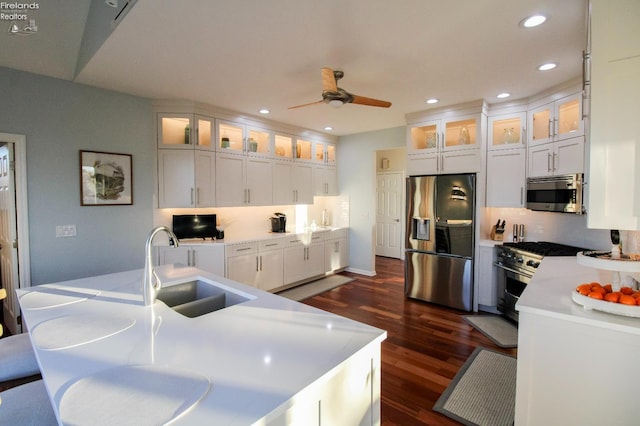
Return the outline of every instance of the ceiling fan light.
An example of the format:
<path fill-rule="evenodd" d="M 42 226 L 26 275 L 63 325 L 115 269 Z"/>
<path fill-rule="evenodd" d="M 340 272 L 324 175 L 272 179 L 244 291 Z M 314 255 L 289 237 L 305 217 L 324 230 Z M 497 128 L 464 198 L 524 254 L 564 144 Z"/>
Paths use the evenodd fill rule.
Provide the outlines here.
<path fill-rule="evenodd" d="M 337 99 L 333 99 L 328 102 L 330 106 L 335 107 L 333 108 L 338 108 L 342 106 L 344 104 L 343 101 Z"/>

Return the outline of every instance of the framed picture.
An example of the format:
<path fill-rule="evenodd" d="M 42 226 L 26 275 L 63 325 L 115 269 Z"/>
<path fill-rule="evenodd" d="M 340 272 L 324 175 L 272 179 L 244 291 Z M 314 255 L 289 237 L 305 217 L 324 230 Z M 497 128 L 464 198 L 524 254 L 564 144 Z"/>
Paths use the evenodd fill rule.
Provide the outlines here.
<path fill-rule="evenodd" d="M 80 150 L 80 175 L 81 197 L 81 206 L 120 205 L 133 205 L 132 182 L 132 155 L 105 152 L 85 151 Z"/>

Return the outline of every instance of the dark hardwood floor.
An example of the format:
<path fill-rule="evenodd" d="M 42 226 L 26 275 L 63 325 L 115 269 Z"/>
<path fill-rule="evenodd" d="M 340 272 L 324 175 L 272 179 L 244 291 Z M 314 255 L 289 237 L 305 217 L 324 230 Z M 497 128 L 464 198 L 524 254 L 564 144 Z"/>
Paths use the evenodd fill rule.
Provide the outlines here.
<path fill-rule="evenodd" d="M 458 425 L 459 423 L 432 410 L 434 404 L 471 353 L 478 346 L 489 348 L 513 355 L 517 354 L 517 349 L 502 349 L 468 324 L 462 317 L 468 313 L 406 298 L 404 294 L 404 265 L 401 260 L 381 257 L 376 257 L 376 276 L 370 277 L 346 272 L 342 274 L 352 277 L 355 281 L 305 300 L 303 303 L 371 325 L 386 330 L 389 337 L 382 343 L 382 402 L 381 409 L 382 425 L 430 425 Z"/>

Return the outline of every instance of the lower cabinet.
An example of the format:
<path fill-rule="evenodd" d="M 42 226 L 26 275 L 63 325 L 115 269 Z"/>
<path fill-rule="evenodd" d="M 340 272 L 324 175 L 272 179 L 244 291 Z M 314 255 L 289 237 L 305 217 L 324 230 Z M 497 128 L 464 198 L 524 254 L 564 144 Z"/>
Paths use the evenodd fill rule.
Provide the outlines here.
<path fill-rule="evenodd" d="M 374 342 L 329 372 L 327 377 L 323 377 L 298 394 L 294 399 L 290 400 L 288 406 L 267 416 L 264 423 L 270 426 L 300 425 L 340 425 L 349 426 L 380 425 L 381 356 L 380 343 Z"/>
<path fill-rule="evenodd" d="M 494 263 L 497 259 L 497 255 L 495 247 L 491 246 L 485 246 L 481 245 L 479 248 L 478 283 L 478 304 L 481 310 L 493 312 L 497 312 L 498 300 L 498 292 L 497 275 L 495 269 Z"/>
<path fill-rule="evenodd" d="M 184 245 L 184 243 L 177 247 L 163 246 L 159 247 L 159 264 L 167 264 L 180 263 L 198 268 L 221 276 L 225 276 L 225 248 L 223 244 Z"/>
<path fill-rule="evenodd" d="M 235 281 L 241 282 L 261 289 L 267 291 L 283 286 L 284 264 L 284 254 L 282 248 L 283 243 L 281 239 L 279 240 L 265 240 L 258 242 L 242 243 L 229 245 L 227 248 L 227 277 Z"/>
<path fill-rule="evenodd" d="M 315 276 L 324 274 L 324 243 L 319 242 L 306 245 L 299 243 L 293 243 L 294 247 L 285 248 L 284 253 L 284 263 L 285 267 L 284 274 L 284 284 L 287 285 Z"/>
<path fill-rule="evenodd" d="M 325 241 L 325 254 L 324 258 L 325 262 L 325 272 L 333 272 L 341 270 L 347 267 L 349 255 L 348 250 L 348 242 L 346 230 L 345 228 L 340 234 L 345 235 L 338 238 L 330 238 Z"/>

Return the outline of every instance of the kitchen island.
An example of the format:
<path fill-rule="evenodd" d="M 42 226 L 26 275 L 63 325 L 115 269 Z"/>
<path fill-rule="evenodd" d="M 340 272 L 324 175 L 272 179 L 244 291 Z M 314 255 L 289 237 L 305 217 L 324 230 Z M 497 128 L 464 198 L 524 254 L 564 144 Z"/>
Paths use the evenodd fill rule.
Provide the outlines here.
<path fill-rule="evenodd" d="M 636 411 L 640 378 L 638 363 L 640 351 L 640 319 L 586 309 L 572 300 L 572 293 L 579 284 L 587 282 L 611 283 L 612 272 L 578 265 L 575 257 L 545 257 L 516 306 L 519 312 L 518 355 L 515 425 L 556 425 L 563 424 L 586 425 L 637 425 L 639 420 Z"/>
<path fill-rule="evenodd" d="M 77 424 L 89 420 L 91 424 L 162 424 L 172 420 L 175 425 L 243 425 L 328 424 L 355 425 L 380 423 L 380 344 L 386 337 L 385 331 L 307 306 L 197 269 L 176 264 L 156 268 L 165 288 L 194 279 L 207 281 L 236 295 L 242 302 L 195 318 L 183 316 L 159 300 L 150 306 L 144 306 L 142 299 L 143 270 L 138 270 L 33 287 L 18 291 L 24 322 L 28 328 L 51 402 L 60 424 Z"/>

